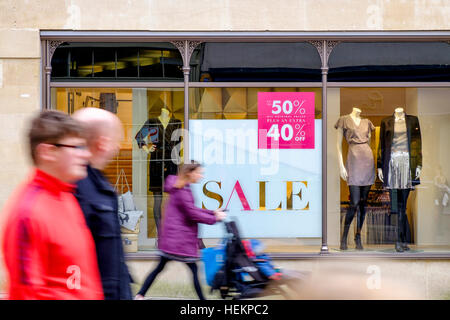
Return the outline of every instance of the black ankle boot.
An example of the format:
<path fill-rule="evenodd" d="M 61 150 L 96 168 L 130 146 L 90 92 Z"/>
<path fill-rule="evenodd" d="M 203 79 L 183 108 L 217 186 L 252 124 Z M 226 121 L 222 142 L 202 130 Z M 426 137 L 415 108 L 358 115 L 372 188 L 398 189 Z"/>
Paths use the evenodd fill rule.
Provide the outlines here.
<path fill-rule="evenodd" d="M 407 246 L 407 242 L 403 242 L 402 245 L 403 250 L 405 251 L 409 251 L 410 249 L 408 245 Z"/>
<path fill-rule="evenodd" d="M 360 234 L 356 234 L 355 237 L 356 249 L 358 250 L 362 250 L 364 249 L 362 245 L 361 238 Z"/>
<path fill-rule="evenodd" d="M 395 250 L 398 252 L 403 252 L 404 250 L 401 242 L 396 242 L 395 245 Z"/>

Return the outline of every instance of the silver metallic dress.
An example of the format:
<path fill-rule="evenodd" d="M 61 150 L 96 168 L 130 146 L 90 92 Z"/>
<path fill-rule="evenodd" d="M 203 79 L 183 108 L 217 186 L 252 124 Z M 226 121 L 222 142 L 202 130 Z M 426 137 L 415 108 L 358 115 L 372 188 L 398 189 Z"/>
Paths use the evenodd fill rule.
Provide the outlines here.
<path fill-rule="evenodd" d="M 410 166 L 410 156 L 408 146 L 406 123 L 404 118 L 396 119 L 394 126 L 394 134 L 391 151 L 391 158 L 389 164 L 388 182 L 387 187 L 389 189 L 412 189 Z"/>

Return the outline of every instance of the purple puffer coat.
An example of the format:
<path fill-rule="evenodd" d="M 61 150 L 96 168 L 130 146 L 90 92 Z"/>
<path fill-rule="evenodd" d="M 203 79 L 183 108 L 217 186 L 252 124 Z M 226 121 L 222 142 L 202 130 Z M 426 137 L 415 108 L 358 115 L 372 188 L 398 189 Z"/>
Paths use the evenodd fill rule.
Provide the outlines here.
<path fill-rule="evenodd" d="M 194 257 L 199 257 L 198 238 L 198 223 L 211 224 L 215 223 L 216 219 L 213 211 L 197 208 L 194 204 L 194 200 L 192 192 L 188 184 L 181 189 L 174 186 L 178 176 L 169 175 L 165 182 L 164 191 L 170 194 L 168 201 L 164 209 L 164 216 L 162 222 L 162 226 L 158 241 L 159 249 L 167 253 L 183 256 Z"/>

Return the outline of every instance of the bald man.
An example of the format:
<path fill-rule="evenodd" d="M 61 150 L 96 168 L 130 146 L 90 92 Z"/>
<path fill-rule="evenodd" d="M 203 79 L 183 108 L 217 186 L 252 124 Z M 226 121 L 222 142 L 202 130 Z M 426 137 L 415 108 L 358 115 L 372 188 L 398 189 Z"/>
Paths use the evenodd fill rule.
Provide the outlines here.
<path fill-rule="evenodd" d="M 109 182 L 102 173 L 108 163 L 118 154 L 120 147 L 120 142 L 123 138 L 123 128 L 118 116 L 106 110 L 94 108 L 83 108 L 73 114 L 73 118 L 83 123 L 87 132 L 87 146 L 92 155 L 87 168 L 87 177 L 77 183 L 77 189 L 76 196 L 81 207 L 95 242 L 98 262 L 104 294 L 106 300 L 130 300 L 132 296 L 130 286 L 132 280 L 125 262 L 118 213 L 117 195 Z"/>

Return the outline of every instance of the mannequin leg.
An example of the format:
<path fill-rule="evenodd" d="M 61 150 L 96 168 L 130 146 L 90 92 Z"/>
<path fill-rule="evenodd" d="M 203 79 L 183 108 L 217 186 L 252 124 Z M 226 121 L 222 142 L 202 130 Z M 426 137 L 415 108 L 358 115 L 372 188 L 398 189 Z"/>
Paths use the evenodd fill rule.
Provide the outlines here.
<path fill-rule="evenodd" d="M 359 186 L 349 186 L 350 198 L 350 204 L 349 206 L 345 217 L 343 234 L 342 235 L 340 249 L 343 250 L 347 250 L 347 238 L 350 226 L 356 212 L 360 197 L 360 190 Z"/>
<path fill-rule="evenodd" d="M 361 250 L 363 250 L 363 248 L 361 240 L 361 232 L 365 218 L 365 213 L 366 215 L 365 209 L 370 189 L 371 189 L 371 185 L 367 186 L 363 186 L 359 187 L 360 189 L 360 197 L 358 206 L 360 210 L 357 216 L 357 231 L 355 237 L 356 249 Z"/>
<path fill-rule="evenodd" d="M 406 244 L 406 227 L 408 222 L 406 212 L 406 205 L 410 190 L 411 189 L 395 189 L 395 193 L 393 190 L 390 190 L 391 205 L 392 207 L 392 201 L 396 200 L 397 204 L 397 240 L 395 244 L 395 250 L 398 252 L 402 252 L 410 249 Z M 396 199 L 393 198 L 396 192 Z"/>
<path fill-rule="evenodd" d="M 157 230 L 157 231 L 158 236 L 160 231 L 161 213 L 162 197 L 163 197 L 162 193 L 158 192 L 154 192 L 153 194 L 154 204 L 153 211 L 154 215 L 154 219 Z"/>
<path fill-rule="evenodd" d="M 410 191 L 410 189 L 403 189 L 399 190 L 399 217 L 401 217 L 400 223 L 401 229 L 401 238 L 402 248 L 406 251 L 411 249 L 407 246 L 406 235 L 408 222 L 408 218 L 406 213 L 407 203 L 408 198 Z"/>

